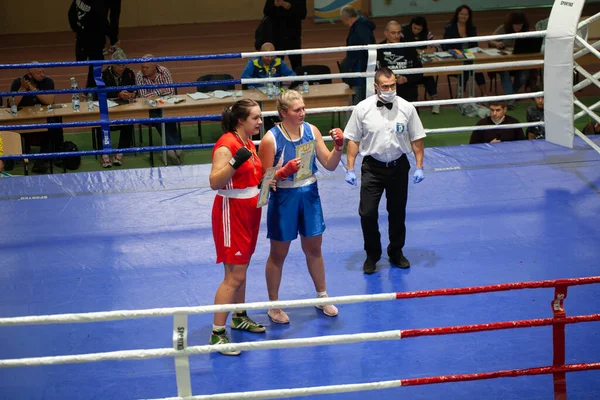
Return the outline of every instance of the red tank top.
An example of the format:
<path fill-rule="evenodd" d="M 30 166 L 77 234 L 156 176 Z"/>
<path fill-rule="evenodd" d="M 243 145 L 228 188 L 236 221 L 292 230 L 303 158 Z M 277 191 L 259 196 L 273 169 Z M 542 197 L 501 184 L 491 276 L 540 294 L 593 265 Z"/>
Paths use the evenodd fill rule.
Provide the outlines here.
<path fill-rule="evenodd" d="M 248 140 L 245 147 L 252 152 L 252 156 L 237 169 L 229 182 L 221 189 L 243 189 L 249 187 L 257 187 L 260 183 L 263 176 L 263 172 L 261 160 L 258 156 L 254 143 L 250 140 Z M 212 153 L 212 157 L 214 157 L 214 152 L 221 147 L 225 147 L 229 149 L 232 155 L 235 155 L 238 150 L 243 146 L 242 140 L 235 133 L 227 132 L 220 137 L 215 144 Z"/>

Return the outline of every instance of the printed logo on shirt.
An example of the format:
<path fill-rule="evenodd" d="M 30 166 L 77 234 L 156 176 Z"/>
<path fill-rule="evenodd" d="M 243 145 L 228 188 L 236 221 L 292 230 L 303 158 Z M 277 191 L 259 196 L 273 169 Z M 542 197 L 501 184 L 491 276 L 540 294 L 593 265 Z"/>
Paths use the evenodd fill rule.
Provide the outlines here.
<path fill-rule="evenodd" d="M 394 70 L 405 69 L 410 68 L 409 61 L 405 59 L 403 55 L 397 55 L 391 52 L 384 52 L 384 59 L 385 63 L 390 69 Z"/>
<path fill-rule="evenodd" d="M 236 254 L 235 252 L 235 256 L 242 256 L 242 254 L 239 250 Z"/>
<path fill-rule="evenodd" d="M 405 124 L 401 123 L 397 122 L 399 123 L 396 123 L 396 132 L 397 134 L 401 134 L 405 132 L 405 128 L 406 128 Z"/>

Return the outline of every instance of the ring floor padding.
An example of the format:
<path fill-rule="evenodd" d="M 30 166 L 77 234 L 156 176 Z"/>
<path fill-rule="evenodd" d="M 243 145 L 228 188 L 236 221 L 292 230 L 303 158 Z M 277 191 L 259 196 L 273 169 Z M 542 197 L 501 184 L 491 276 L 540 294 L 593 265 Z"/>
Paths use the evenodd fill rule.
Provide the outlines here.
<path fill-rule="evenodd" d="M 359 189 L 344 182 L 344 168 L 320 176 L 319 186 L 327 225 L 323 245 L 330 296 L 392 292 L 598 275 L 600 270 L 600 156 L 578 138 L 573 151 L 541 141 L 463 146 L 425 149 L 426 179 L 418 185 L 410 184 L 405 253 L 413 265 L 409 270 L 393 269 L 385 257 L 378 264 L 378 273 L 368 276 L 362 274 L 364 256 L 358 211 Z M 209 215 L 215 193 L 208 186 L 209 165 L 189 166 L 0 179 L 0 218 L 3 222 L 0 249 L 0 317 L 201 305 L 211 304 L 224 272 L 216 263 Z M 193 394 L 202 394 L 366 382 L 552 365 L 552 328 L 548 327 L 344 345 L 246 352 L 237 358 L 215 354 L 190 357 Z M 338 317 L 330 319 L 314 308 L 289 309 L 290 326 L 272 324 L 264 311 L 253 311 L 249 315 L 267 326 L 267 334 L 231 333 L 235 342 L 443 326 L 550 317 L 551 288 L 453 297 L 342 305 Z M 5 369 L 0 371 L 1 399 L 121 399 L 173 397 L 177 394 L 173 358 Z M 41 326 L 0 327 L 0 359 L 172 347 L 172 317 L 123 321 Z M 547 399 L 553 396 L 552 376 L 543 376 L 402 388 L 371 392 L 330 395 L 328 399 L 400 398 L 421 399 Z M 600 358 L 600 322 L 567 326 L 567 362 L 597 362 Z M 285 265 L 280 299 L 301 299 L 315 296 L 298 241 L 294 241 Z M 267 300 L 264 267 L 269 249 L 263 214 L 260 239 L 248 273 L 247 302 Z M 599 313 L 600 286 L 572 287 L 565 302 L 567 315 Z M 569 398 L 600 399 L 599 372 L 570 373 L 567 377 Z M 191 315 L 189 345 L 207 344 L 212 315 Z M 380 220 L 384 252 L 387 244 L 387 217 L 383 199 Z"/>

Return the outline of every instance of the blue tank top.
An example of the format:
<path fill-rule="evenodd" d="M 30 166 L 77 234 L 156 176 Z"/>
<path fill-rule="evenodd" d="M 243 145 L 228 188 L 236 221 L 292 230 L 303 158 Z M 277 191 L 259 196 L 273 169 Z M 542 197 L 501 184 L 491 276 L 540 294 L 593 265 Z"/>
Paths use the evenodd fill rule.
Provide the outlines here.
<path fill-rule="evenodd" d="M 277 125 L 273 128 L 270 131 L 274 138 L 276 149 L 273 166 L 282 167 L 291 160 L 296 158 L 296 147 L 302 144 L 315 140 L 310 124 L 306 122 L 303 122 L 302 129 L 302 135 L 299 140 L 291 141 L 287 134 L 282 130 L 281 125 Z M 317 172 L 318 168 L 316 162 L 316 149 L 311 161 L 313 174 Z M 287 180 L 294 180 L 294 174 L 288 177 Z"/>

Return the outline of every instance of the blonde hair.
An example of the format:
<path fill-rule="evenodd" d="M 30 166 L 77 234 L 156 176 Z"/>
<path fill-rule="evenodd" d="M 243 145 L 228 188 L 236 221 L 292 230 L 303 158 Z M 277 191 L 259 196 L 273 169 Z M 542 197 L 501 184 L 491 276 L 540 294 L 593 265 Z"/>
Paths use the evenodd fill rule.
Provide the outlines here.
<path fill-rule="evenodd" d="M 302 94 L 295 90 L 287 90 L 281 94 L 277 101 L 277 110 L 280 116 L 282 111 L 287 111 L 290 107 L 292 102 L 298 100 L 304 101 L 303 100 Z"/>

